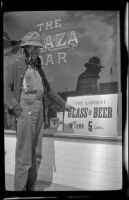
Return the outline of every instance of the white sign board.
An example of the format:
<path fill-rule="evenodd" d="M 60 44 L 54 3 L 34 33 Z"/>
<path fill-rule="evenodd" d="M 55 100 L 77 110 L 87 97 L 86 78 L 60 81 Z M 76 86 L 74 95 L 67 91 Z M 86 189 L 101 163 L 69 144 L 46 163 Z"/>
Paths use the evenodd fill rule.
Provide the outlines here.
<path fill-rule="evenodd" d="M 104 95 L 100 95 L 84 96 L 72 97 L 68 97 L 67 101 L 67 105 L 68 104 L 74 107 L 76 109 L 72 109 L 71 112 L 65 112 L 64 119 L 64 123 L 67 124 L 71 124 L 72 122 L 72 128 L 75 134 L 95 135 L 108 136 L 117 136 L 117 101 L 118 95 L 116 94 L 108 94 Z"/>

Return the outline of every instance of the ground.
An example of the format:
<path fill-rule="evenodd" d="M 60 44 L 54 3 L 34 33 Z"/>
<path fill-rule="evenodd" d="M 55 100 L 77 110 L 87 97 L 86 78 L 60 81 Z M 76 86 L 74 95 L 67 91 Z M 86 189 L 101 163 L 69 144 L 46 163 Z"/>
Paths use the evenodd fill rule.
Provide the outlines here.
<path fill-rule="evenodd" d="M 78 191 L 80 190 L 81 192 L 81 189 L 67 186 L 53 183 L 51 183 L 43 181 L 37 181 L 36 187 L 36 191 Z M 6 174 L 5 177 L 6 190 L 11 191 L 15 190 L 13 189 L 14 181 L 14 176 L 9 174 Z"/>

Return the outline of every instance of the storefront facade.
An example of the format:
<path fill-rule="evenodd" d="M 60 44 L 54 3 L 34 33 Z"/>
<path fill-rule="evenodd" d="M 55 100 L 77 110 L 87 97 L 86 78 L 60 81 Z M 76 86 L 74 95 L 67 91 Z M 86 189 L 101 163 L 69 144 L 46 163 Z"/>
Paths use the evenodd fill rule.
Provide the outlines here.
<path fill-rule="evenodd" d="M 50 125 L 48 129 L 43 132 L 43 145 L 42 149 L 43 157 L 42 163 L 39 172 L 38 179 L 50 182 L 71 186 L 85 190 L 90 190 L 121 189 L 122 185 L 122 115 L 120 67 L 120 54 L 119 11 L 44 11 L 36 12 L 15 12 L 5 13 L 4 18 L 4 31 L 6 31 L 12 40 L 20 40 L 27 32 L 35 30 L 40 33 L 43 47 L 40 52 L 40 56 L 42 61 L 42 66 L 46 76 L 50 84 L 66 102 L 75 107 L 75 110 L 71 112 L 56 112 L 54 108 L 49 108 L 49 115 Z M 16 139 L 15 134 L 16 127 L 14 118 L 10 118 L 8 122 L 6 117 L 7 113 L 5 108 L 5 147 L 6 151 L 5 162 L 5 173 L 14 174 L 14 156 Z M 92 57 L 98 57 L 103 68 L 96 74 L 96 70 L 90 71 L 88 75 L 84 75 L 85 70 L 87 70 L 87 65 Z M 13 55 L 4 57 L 4 66 L 9 63 Z"/>

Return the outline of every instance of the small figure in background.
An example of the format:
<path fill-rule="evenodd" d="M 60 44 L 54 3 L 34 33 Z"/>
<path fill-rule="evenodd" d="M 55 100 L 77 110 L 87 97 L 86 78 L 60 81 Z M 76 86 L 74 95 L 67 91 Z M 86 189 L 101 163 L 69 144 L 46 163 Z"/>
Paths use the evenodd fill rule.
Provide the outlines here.
<path fill-rule="evenodd" d="M 81 74 L 80 75 L 78 78 L 76 91 L 78 95 L 83 95 L 98 94 L 99 89 L 98 88 L 98 84 L 97 82 L 100 77 L 99 76 L 100 71 L 101 73 L 101 68 L 105 68 L 101 65 L 101 61 L 99 57 L 92 57 L 88 60 L 90 61 L 84 65 L 86 68 L 86 70 Z"/>

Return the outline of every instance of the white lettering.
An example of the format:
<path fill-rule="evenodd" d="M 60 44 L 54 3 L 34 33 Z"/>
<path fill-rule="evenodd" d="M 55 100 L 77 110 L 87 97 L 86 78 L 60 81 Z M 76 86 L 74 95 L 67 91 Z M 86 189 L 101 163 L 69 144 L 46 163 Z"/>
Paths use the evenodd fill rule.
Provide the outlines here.
<path fill-rule="evenodd" d="M 70 33 L 62 32 L 64 33 L 59 33 L 54 36 L 50 35 L 45 37 L 47 38 L 44 39 L 44 49 L 40 51 L 43 52 L 45 50 L 54 50 L 64 48 L 66 48 L 71 45 L 73 46 L 77 46 L 78 44 L 78 42 L 75 31 L 71 31 Z"/>
<path fill-rule="evenodd" d="M 51 20 L 50 22 L 46 22 L 46 30 L 51 29 L 52 29 L 52 24 L 53 22 Z M 50 27 L 50 28 L 49 29 L 49 27 Z"/>
<path fill-rule="evenodd" d="M 55 28 L 57 28 L 61 27 L 61 19 L 56 19 L 55 22 Z"/>
<path fill-rule="evenodd" d="M 46 39 L 44 48 L 46 49 L 49 48 L 53 48 L 54 46 L 53 45 L 52 36 L 50 35 L 51 36 L 47 36 Z"/>
<path fill-rule="evenodd" d="M 66 55 L 68 55 L 64 52 L 59 52 L 58 55 L 58 63 L 60 63 L 62 59 L 63 60 L 65 64 L 67 62 L 66 59 Z"/>
<path fill-rule="evenodd" d="M 46 65 L 48 65 L 49 61 L 51 64 L 54 64 L 52 56 L 52 54 L 47 54 L 47 60 L 45 64 Z"/>
<path fill-rule="evenodd" d="M 69 45 L 72 43 L 73 46 L 75 44 L 73 43 L 78 44 L 77 35 L 76 37 L 76 32 L 75 31 L 71 31 L 70 34 L 68 44 Z"/>
<path fill-rule="evenodd" d="M 62 43 L 61 43 L 65 35 L 65 32 L 63 33 L 56 34 L 56 38 L 55 47 L 61 47 L 66 45 L 67 41 L 65 41 Z"/>
<path fill-rule="evenodd" d="M 42 28 L 40 27 L 44 26 L 43 22 L 42 24 L 35 25 L 38 27 L 39 25 L 39 32 L 43 31 L 42 30 Z"/>

